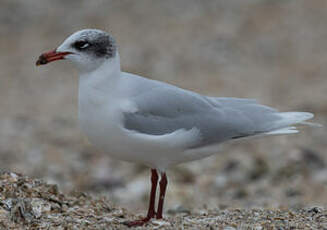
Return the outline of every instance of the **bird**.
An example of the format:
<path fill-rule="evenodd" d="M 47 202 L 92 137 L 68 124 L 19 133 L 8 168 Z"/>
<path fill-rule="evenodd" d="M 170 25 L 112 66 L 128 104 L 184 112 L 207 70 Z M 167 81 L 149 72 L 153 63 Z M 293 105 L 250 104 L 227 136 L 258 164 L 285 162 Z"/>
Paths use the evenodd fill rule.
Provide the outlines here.
<path fill-rule="evenodd" d="M 151 191 L 147 215 L 143 218 L 126 222 L 128 227 L 144 225 L 153 218 L 162 219 L 164 202 L 168 182 L 166 173 L 167 169 L 180 163 L 201 159 L 215 154 L 219 145 L 224 142 L 252 137 L 297 133 L 298 131 L 294 125 L 300 124 L 309 125 L 315 125 L 307 121 L 315 116 L 308 112 L 280 112 L 274 108 L 259 104 L 255 99 L 207 96 L 166 83 L 123 71 L 121 69 L 118 47 L 112 35 L 99 29 L 84 29 L 74 33 L 67 38 L 55 49 L 40 55 L 35 65 L 44 65 L 51 62 L 64 59 L 71 62 L 77 68 L 79 75 L 78 106 L 78 118 L 80 127 L 93 145 L 115 159 L 142 164 L 149 167 L 151 171 Z M 159 184 L 159 196 L 156 209 L 156 195 Z"/>

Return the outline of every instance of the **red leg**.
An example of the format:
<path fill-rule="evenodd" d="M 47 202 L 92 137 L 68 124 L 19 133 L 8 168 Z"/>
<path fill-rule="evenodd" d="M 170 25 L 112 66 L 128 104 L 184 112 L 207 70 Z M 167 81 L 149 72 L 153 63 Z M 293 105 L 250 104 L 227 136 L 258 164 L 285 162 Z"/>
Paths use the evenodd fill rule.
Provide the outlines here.
<path fill-rule="evenodd" d="M 151 178 L 151 182 L 152 182 L 150 198 L 149 206 L 147 216 L 147 218 L 151 219 L 155 214 L 155 200 L 157 187 L 158 179 L 158 175 L 156 169 L 151 169 L 151 174 L 152 172 Z"/>
<path fill-rule="evenodd" d="M 152 182 L 151 190 L 149 206 L 147 215 L 145 218 L 138 220 L 125 223 L 128 227 L 139 226 L 140 226 L 144 224 L 149 221 L 149 220 L 155 216 L 155 202 L 156 192 L 158 180 L 158 175 L 156 169 L 151 169 L 151 184 Z"/>
<path fill-rule="evenodd" d="M 165 197 L 166 190 L 167 184 L 168 183 L 166 173 L 162 173 L 161 175 L 160 186 L 160 194 L 159 198 L 158 207 L 156 218 L 158 219 L 162 219 L 163 206 Z"/>

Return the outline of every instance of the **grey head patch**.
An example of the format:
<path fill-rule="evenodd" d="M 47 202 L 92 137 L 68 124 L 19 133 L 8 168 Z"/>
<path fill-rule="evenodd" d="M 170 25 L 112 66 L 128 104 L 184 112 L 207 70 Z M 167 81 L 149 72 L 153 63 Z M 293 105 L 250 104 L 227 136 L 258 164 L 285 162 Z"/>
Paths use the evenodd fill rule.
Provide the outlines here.
<path fill-rule="evenodd" d="M 105 58 L 112 58 L 115 56 L 117 48 L 116 43 L 113 37 L 109 34 L 105 32 L 98 30 L 89 30 L 87 31 L 86 31 L 81 34 L 79 39 L 75 41 L 72 45 L 72 47 L 80 52 L 84 52 L 90 55 L 100 58 L 104 57 Z"/>

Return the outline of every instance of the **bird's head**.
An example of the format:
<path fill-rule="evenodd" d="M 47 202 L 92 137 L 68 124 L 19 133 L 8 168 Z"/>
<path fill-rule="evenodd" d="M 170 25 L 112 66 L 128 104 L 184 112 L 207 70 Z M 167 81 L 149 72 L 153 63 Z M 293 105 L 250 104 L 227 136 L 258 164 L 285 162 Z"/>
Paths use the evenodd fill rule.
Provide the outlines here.
<path fill-rule="evenodd" d="M 87 29 L 76 32 L 70 36 L 57 48 L 51 51 L 42 54 L 37 61 L 35 65 L 43 65 L 53 61 L 64 59 L 68 60 L 75 64 L 78 69 L 83 72 L 89 72 L 94 70 L 100 66 L 104 62 L 112 59 L 119 58 L 117 49 L 114 38 L 106 32 L 100 30 L 94 29 Z"/>

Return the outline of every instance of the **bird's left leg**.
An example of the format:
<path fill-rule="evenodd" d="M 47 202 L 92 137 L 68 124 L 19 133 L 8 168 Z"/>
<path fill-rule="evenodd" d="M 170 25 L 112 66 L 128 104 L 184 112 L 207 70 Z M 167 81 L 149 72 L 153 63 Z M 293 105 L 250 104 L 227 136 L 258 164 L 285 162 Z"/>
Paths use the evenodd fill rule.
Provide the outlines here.
<path fill-rule="evenodd" d="M 158 204 L 158 208 L 156 216 L 157 219 L 162 219 L 163 208 L 164 202 L 165 197 L 166 189 L 168 182 L 167 177 L 165 172 L 162 172 L 161 175 L 161 179 L 159 183 L 160 187 L 160 192 Z"/>

